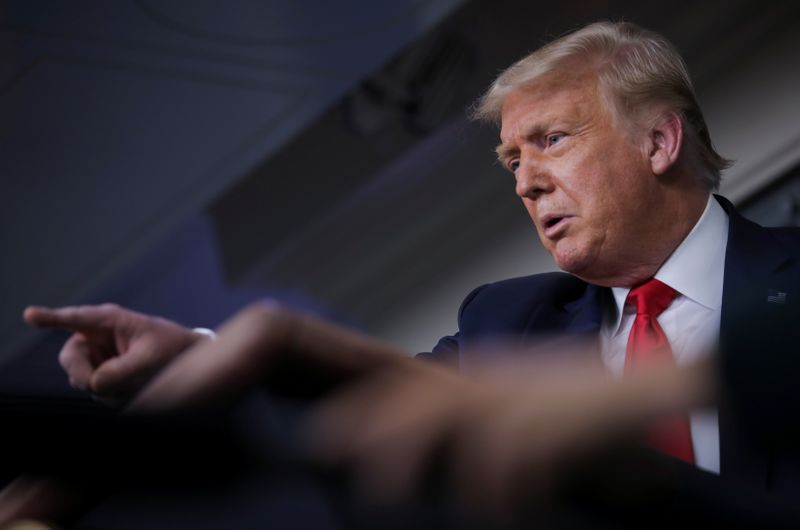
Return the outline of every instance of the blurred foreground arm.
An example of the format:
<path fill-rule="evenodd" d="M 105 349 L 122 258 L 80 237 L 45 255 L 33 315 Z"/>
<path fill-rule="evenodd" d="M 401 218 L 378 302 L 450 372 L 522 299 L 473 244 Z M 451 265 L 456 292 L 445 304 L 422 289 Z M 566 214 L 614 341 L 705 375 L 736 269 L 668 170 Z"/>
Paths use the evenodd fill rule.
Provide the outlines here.
<path fill-rule="evenodd" d="M 611 380 L 598 363 L 560 365 L 516 358 L 514 365 L 479 372 L 468 378 L 435 364 L 417 361 L 364 335 L 273 305 L 254 305 L 242 311 L 220 329 L 217 341 L 200 343 L 174 361 L 154 379 L 131 404 L 132 411 L 173 411 L 226 401 L 255 386 L 319 398 L 306 423 L 303 437 L 312 457 L 325 466 L 339 467 L 356 480 L 358 496 L 381 503 L 401 503 L 422 493 L 431 474 L 445 467 L 439 489 L 453 496 L 456 505 L 500 525 L 515 519 L 520 505 L 546 510 L 560 500 L 564 485 L 607 457 L 607 452 L 634 439 L 639 429 L 658 415 L 712 402 L 716 377 L 710 365 L 645 372 L 622 382 Z M 663 485 L 657 476 L 645 485 L 651 494 Z M 648 476 L 649 469 L 637 470 L 634 476 Z"/>
<path fill-rule="evenodd" d="M 461 512 L 486 516 L 495 524 L 508 525 L 520 506 L 548 509 L 575 472 L 582 472 L 596 457 L 604 458 L 608 450 L 634 439 L 640 428 L 659 415 L 707 403 L 714 393 L 713 374 L 709 366 L 697 366 L 687 370 L 669 369 L 647 372 L 620 382 L 611 379 L 595 362 L 562 366 L 534 361 L 516 361 L 513 367 L 493 367 L 467 378 L 435 365 L 419 362 L 415 371 L 378 373 L 344 389 L 319 405 L 307 422 L 307 439 L 313 453 L 323 462 L 351 470 L 358 492 L 381 504 L 403 502 L 422 491 L 434 468 L 444 469 L 441 487 L 451 495 L 450 499 Z"/>
<path fill-rule="evenodd" d="M 641 434 L 660 416 L 714 403 L 719 389 L 717 368 L 707 363 L 681 368 L 667 366 L 640 372 L 620 381 L 611 379 L 596 362 L 556 364 L 546 359 L 517 357 L 509 364 L 489 365 L 466 376 L 419 362 L 416 371 L 374 373 L 335 393 L 318 405 L 306 422 L 306 442 L 319 462 L 346 470 L 353 479 L 356 493 L 378 506 L 401 506 L 405 503 L 446 503 L 458 515 L 455 527 L 548 528 L 662 528 L 777 529 L 800 527 L 800 510 L 760 491 L 754 491 L 643 446 Z"/>
<path fill-rule="evenodd" d="M 258 385 L 283 393 L 298 395 L 317 395 L 334 386 L 382 369 L 408 369 L 417 363 L 402 352 L 357 332 L 299 313 L 288 310 L 276 304 L 253 304 L 241 311 L 219 328 L 217 340 L 199 343 L 169 364 L 131 403 L 131 411 L 168 411 L 199 406 L 235 396 Z"/>

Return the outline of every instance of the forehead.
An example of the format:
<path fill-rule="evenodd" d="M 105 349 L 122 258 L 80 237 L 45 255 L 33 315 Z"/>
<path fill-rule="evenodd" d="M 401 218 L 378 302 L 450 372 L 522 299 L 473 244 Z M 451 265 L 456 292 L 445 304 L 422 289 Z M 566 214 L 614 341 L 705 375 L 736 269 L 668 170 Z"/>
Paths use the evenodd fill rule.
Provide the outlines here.
<path fill-rule="evenodd" d="M 546 78 L 515 89 L 504 100 L 501 115 L 501 125 L 500 138 L 504 143 L 511 142 L 517 137 L 539 129 L 545 129 L 565 122 L 569 125 L 590 121 L 603 115 L 605 106 L 596 76 L 582 76 L 578 78 L 565 79 L 561 78 Z"/>

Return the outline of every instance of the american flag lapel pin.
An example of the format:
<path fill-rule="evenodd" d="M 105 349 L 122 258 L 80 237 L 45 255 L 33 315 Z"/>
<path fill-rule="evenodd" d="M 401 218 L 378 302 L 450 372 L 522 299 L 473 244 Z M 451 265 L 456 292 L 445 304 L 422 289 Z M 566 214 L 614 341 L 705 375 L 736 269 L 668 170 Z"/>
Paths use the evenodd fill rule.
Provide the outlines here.
<path fill-rule="evenodd" d="M 787 294 L 788 293 L 774 289 L 768 289 L 767 298 L 767 303 L 778 304 L 786 304 Z"/>

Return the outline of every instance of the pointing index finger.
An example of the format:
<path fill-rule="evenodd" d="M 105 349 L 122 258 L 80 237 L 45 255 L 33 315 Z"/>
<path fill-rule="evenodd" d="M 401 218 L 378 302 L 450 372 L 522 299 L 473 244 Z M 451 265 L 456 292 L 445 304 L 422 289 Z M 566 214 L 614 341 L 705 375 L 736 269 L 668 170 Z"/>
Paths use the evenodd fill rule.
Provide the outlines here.
<path fill-rule="evenodd" d="M 63 328 L 73 331 L 81 331 L 106 325 L 109 314 L 108 309 L 103 306 L 70 306 L 59 308 L 51 308 L 39 306 L 28 306 L 23 313 L 23 319 L 30 325 L 38 327 L 52 327 Z"/>

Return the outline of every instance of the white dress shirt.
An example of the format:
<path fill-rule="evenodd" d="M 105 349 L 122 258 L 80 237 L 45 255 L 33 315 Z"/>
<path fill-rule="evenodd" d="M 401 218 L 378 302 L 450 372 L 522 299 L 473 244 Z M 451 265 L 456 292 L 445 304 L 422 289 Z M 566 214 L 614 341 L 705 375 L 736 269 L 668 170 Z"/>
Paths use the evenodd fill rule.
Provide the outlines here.
<path fill-rule="evenodd" d="M 675 289 L 679 294 L 672 303 L 657 319 L 668 339 L 677 365 L 687 365 L 709 357 L 715 349 L 719 339 L 720 318 L 723 287 L 725 255 L 728 231 L 728 216 L 716 200 L 710 195 L 704 212 L 692 230 L 657 272 L 655 278 Z M 604 364 L 611 373 L 621 377 L 623 372 L 628 339 L 635 317 L 635 308 L 624 304 L 630 288 L 616 287 L 612 289 L 616 307 L 604 320 L 601 331 L 602 357 Z M 689 416 L 695 463 L 701 468 L 718 474 L 720 466 L 718 417 L 716 409 L 692 410 Z"/>

